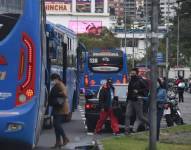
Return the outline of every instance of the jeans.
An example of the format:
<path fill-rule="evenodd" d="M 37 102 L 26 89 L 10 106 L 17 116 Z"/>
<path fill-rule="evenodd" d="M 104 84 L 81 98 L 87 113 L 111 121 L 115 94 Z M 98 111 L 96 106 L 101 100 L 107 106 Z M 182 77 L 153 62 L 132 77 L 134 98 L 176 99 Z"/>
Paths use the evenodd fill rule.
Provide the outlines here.
<path fill-rule="evenodd" d="M 160 130 L 160 126 L 161 120 L 163 115 L 164 109 L 158 108 L 157 109 L 157 140 L 159 140 Z"/>
<path fill-rule="evenodd" d="M 62 126 L 63 115 L 58 114 L 54 114 L 53 117 L 53 123 L 55 131 L 56 139 L 56 141 L 61 141 L 61 136 L 63 140 L 64 138 L 65 140 L 66 136 L 64 130 Z"/>

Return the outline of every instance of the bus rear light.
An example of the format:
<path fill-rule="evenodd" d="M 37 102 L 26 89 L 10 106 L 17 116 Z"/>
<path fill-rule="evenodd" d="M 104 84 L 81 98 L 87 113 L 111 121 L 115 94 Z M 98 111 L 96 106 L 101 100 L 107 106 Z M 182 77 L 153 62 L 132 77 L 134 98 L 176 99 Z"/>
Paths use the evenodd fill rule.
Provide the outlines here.
<path fill-rule="evenodd" d="M 0 65 L 7 65 L 7 62 L 4 56 L 0 56 Z"/>
<path fill-rule="evenodd" d="M 22 40 L 25 46 L 24 48 L 21 48 L 20 59 L 19 74 L 18 78 L 20 81 L 23 77 L 24 72 L 24 68 L 26 68 L 26 77 L 23 83 L 17 87 L 16 100 L 16 106 L 22 105 L 23 104 L 29 101 L 34 96 L 35 92 L 34 93 L 35 79 L 35 49 L 34 44 L 31 38 L 25 33 L 23 33 L 22 36 Z M 23 60 L 25 60 L 24 56 L 26 50 L 27 56 L 26 61 Z M 24 64 L 25 62 L 26 64 L 26 65 Z"/>
<path fill-rule="evenodd" d="M 127 83 L 127 75 L 123 75 L 123 83 Z"/>
<path fill-rule="evenodd" d="M 85 104 L 85 109 L 92 109 L 93 108 L 93 104 Z"/>
<path fill-rule="evenodd" d="M 34 91 L 31 89 L 27 89 L 26 94 L 26 96 L 31 97 L 34 95 Z"/>
<path fill-rule="evenodd" d="M 87 87 L 89 83 L 88 76 L 89 75 L 85 75 L 84 77 L 84 81 L 85 87 Z"/>
<path fill-rule="evenodd" d="M 19 70 L 18 80 L 21 80 L 23 76 L 24 70 L 24 50 L 25 49 L 21 48 L 20 53 L 20 57 Z"/>
<path fill-rule="evenodd" d="M 19 94 L 19 99 L 18 99 L 20 103 L 22 103 L 26 102 L 26 99 L 27 101 L 26 95 L 22 94 L 20 96 Z"/>

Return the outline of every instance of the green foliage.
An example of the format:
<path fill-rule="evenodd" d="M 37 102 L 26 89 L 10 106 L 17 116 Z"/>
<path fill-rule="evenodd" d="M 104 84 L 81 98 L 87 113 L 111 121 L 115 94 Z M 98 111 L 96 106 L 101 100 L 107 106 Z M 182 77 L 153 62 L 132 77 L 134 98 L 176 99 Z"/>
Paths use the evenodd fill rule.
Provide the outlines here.
<path fill-rule="evenodd" d="M 120 44 L 119 39 L 115 38 L 112 32 L 111 33 L 108 29 L 104 28 L 101 33 L 100 35 L 87 34 L 83 34 L 79 35 L 79 41 L 83 43 L 84 43 L 84 44 L 87 48 L 89 50 L 93 48 L 111 48 L 120 47 Z"/>
<path fill-rule="evenodd" d="M 180 45 L 180 50 L 179 61 L 180 65 L 184 66 L 188 66 L 190 65 L 191 53 L 191 26 L 190 28 L 191 20 L 191 2 L 188 0 L 179 0 L 183 2 L 181 6 L 180 5 L 180 10 L 176 10 L 180 17 L 179 21 L 180 27 L 179 33 L 180 37 L 179 43 Z M 171 67 L 177 66 L 176 65 L 177 57 L 177 28 L 178 18 L 176 15 L 173 21 L 172 19 L 173 26 L 170 27 L 169 38 L 169 62 Z M 164 39 L 160 41 L 159 50 L 165 54 L 166 46 L 166 39 Z"/>
<path fill-rule="evenodd" d="M 162 129 L 161 131 L 160 140 L 161 138 L 160 143 L 157 143 L 157 150 L 167 150 L 171 149 L 176 150 L 190 150 L 191 148 L 190 139 L 191 141 L 191 125 L 180 125 L 182 126 L 171 127 L 173 128 Z M 129 136 L 125 136 L 108 138 L 101 140 L 105 150 L 117 150 L 115 149 L 124 150 L 146 150 L 148 149 L 149 139 L 149 133 L 147 132 L 141 132 L 139 133 L 133 134 Z"/>

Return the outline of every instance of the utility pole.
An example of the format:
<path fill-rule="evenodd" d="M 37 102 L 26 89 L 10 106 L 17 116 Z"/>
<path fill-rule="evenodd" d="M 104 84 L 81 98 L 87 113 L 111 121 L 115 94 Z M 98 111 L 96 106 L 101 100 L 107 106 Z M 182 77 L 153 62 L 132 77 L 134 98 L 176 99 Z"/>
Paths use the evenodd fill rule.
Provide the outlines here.
<path fill-rule="evenodd" d="M 178 5 L 177 18 L 177 68 L 179 65 L 179 49 L 180 45 L 179 47 L 180 32 L 180 22 L 179 24 L 180 19 L 179 8 L 180 4 L 179 6 L 180 1 L 177 1 Z"/>
<path fill-rule="evenodd" d="M 145 9 L 146 21 L 146 26 L 145 24 L 146 28 L 145 41 L 145 57 L 146 55 L 145 63 L 145 67 L 148 67 L 148 27 L 147 29 L 148 23 L 148 1 L 146 0 L 145 3 L 146 1 L 145 5 Z"/>
<path fill-rule="evenodd" d="M 127 32 L 126 34 L 127 30 L 126 28 L 127 20 L 126 22 L 127 18 L 127 16 L 126 12 L 127 14 L 126 10 L 127 12 L 126 6 L 127 8 L 127 1 L 125 0 L 124 3 L 124 9 L 125 15 L 124 13 L 125 17 L 124 23 L 125 37 L 125 44 L 124 42 L 125 50 L 126 55 L 127 53 L 127 49 L 126 51 L 127 43 L 126 45 L 127 41 L 127 34 L 126 36 Z"/>
<path fill-rule="evenodd" d="M 133 23 L 133 39 L 132 43 L 133 47 L 133 62 L 132 65 L 134 69 L 135 66 L 135 51 L 134 47 L 135 43 L 134 32 L 134 20 Z"/>
<path fill-rule="evenodd" d="M 169 0 L 168 1 L 168 9 L 167 14 L 168 14 L 166 18 L 166 22 L 165 20 L 166 24 L 167 31 L 166 44 L 166 61 L 165 65 L 166 75 L 166 86 L 165 84 L 167 91 L 168 89 L 167 90 L 168 86 L 168 67 L 169 63 L 168 59 L 169 49 L 169 11 L 170 13 L 169 8 Z"/>
<path fill-rule="evenodd" d="M 158 29 L 159 5 L 159 1 L 157 0 L 152 0 L 152 13 L 151 30 L 151 55 L 150 53 L 151 59 L 150 57 L 151 63 L 151 82 L 152 80 L 151 89 L 151 97 L 149 106 L 150 114 L 150 122 L 149 139 L 149 150 L 156 150 L 156 145 L 157 127 L 157 118 L 156 101 L 156 96 L 157 72 L 157 67 L 156 58 L 158 50 L 159 45 L 158 34 Z"/>

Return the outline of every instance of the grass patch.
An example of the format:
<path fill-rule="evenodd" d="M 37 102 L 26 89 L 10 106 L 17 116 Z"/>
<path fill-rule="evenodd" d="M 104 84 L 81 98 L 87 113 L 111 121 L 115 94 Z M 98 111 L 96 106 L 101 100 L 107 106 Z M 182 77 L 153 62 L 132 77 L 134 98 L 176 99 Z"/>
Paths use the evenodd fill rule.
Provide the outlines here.
<path fill-rule="evenodd" d="M 191 150 L 191 125 L 181 125 L 183 126 L 178 126 L 170 128 L 162 129 L 161 132 L 160 138 L 160 142 L 157 143 L 157 149 L 160 150 L 171 150 L 169 149 L 178 150 Z M 125 136 L 108 138 L 101 141 L 104 147 L 104 150 L 117 150 L 115 149 L 124 150 L 147 150 L 148 148 L 148 143 L 149 133 L 147 132 L 139 132 L 141 133 L 134 134 L 127 137 Z"/>

